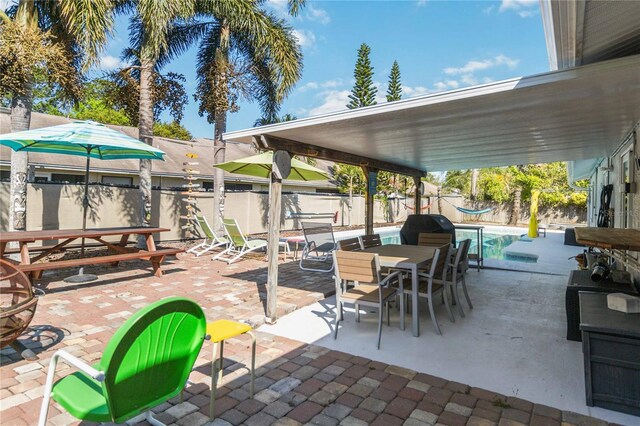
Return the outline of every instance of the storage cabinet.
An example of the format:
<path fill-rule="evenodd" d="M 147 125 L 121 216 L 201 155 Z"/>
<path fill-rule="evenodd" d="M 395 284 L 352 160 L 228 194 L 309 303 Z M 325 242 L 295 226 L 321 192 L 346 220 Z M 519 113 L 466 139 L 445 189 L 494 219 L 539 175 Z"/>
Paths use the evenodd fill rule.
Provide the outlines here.
<path fill-rule="evenodd" d="M 640 314 L 627 314 L 607 309 L 606 294 L 586 292 L 580 292 L 580 328 L 582 332 L 585 378 L 586 402 L 588 406 L 596 406 L 640 416 Z"/>

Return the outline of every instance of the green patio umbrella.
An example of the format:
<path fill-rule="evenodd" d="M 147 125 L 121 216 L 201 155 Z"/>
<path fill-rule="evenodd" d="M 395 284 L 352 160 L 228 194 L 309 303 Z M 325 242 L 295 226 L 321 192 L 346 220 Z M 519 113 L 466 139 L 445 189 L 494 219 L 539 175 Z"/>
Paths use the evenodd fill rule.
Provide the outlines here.
<path fill-rule="evenodd" d="M 264 153 L 215 165 L 214 166 L 231 173 L 241 174 L 265 178 L 269 178 L 273 161 L 273 152 L 269 151 Z M 292 157 L 291 162 L 291 170 L 287 179 L 292 180 L 306 181 L 321 180 L 328 180 L 329 176 L 325 172 Z"/>
<path fill-rule="evenodd" d="M 75 121 L 67 124 L 0 135 L 0 145 L 5 145 L 16 151 L 35 152 L 57 154 L 76 155 L 86 157 L 86 170 L 83 203 L 83 220 L 82 229 L 86 230 L 87 211 L 89 206 L 88 189 L 90 162 L 91 157 L 106 160 L 129 159 L 156 159 L 163 160 L 164 152 L 160 150 L 99 123 L 91 121 Z M 75 279 L 74 282 L 84 282 L 90 279 Z M 81 246 L 82 256 L 84 255 L 84 238 Z M 83 268 L 81 268 L 78 277 L 82 276 Z"/>

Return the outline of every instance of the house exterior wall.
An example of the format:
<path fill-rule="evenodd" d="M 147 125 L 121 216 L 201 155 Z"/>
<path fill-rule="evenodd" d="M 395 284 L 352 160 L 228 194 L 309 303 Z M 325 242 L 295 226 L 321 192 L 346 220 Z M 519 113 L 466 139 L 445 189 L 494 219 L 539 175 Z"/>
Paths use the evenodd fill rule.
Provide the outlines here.
<path fill-rule="evenodd" d="M 637 133 L 640 128 L 640 122 L 635 125 L 635 133 L 631 132 L 629 136 L 620 147 L 616 154 L 604 160 L 591 178 L 588 208 L 588 226 L 597 226 L 598 220 L 598 215 L 601 205 L 601 194 L 603 186 L 609 184 L 613 184 L 613 191 L 610 206 L 614 210 L 613 219 L 613 228 L 627 228 L 640 229 L 640 165 L 638 164 L 640 144 Z M 624 191 L 623 172 L 623 160 L 628 158 L 630 181 L 635 183 L 635 189 L 627 195 Z M 640 253 L 630 251 L 630 255 L 636 259 L 640 259 Z M 640 272 L 634 272 L 635 281 L 640 283 Z M 628 206 L 625 212 L 625 194 L 628 198 Z M 614 168 L 610 171 L 602 170 L 609 166 Z"/>

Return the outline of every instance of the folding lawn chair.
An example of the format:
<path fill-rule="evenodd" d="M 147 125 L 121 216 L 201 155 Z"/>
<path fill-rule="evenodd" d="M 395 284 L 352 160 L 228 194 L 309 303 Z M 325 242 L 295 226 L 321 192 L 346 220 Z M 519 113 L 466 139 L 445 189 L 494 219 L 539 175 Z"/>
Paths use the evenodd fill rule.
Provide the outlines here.
<path fill-rule="evenodd" d="M 267 240 L 259 239 L 247 239 L 240 229 L 235 219 L 223 219 L 223 223 L 229 242 L 228 248 L 212 258 L 212 260 L 223 260 L 230 264 L 234 262 L 249 253 L 262 248 L 266 248 L 268 244 Z M 289 253 L 289 244 L 285 241 L 280 241 L 278 245 L 284 248 L 285 256 L 286 261 L 286 254 Z"/>
<path fill-rule="evenodd" d="M 196 256 L 199 256 L 217 247 L 223 246 L 227 247 L 230 241 L 225 237 L 217 237 L 204 216 L 196 213 L 196 218 L 205 238 L 203 242 L 187 250 L 187 253 L 192 253 Z"/>
<path fill-rule="evenodd" d="M 300 269 L 309 271 L 328 272 L 334 270 L 334 264 L 332 254 L 338 247 L 335 241 L 331 223 L 301 222 L 306 244 L 303 250 L 299 263 Z M 327 267 L 311 267 L 308 262 L 323 263 L 327 263 L 328 260 L 331 264 Z"/>

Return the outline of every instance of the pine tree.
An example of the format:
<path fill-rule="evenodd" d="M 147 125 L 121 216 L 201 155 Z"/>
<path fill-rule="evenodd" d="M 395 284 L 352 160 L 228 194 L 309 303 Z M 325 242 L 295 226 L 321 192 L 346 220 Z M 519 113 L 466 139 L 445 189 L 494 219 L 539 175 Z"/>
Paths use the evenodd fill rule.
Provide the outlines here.
<path fill-rule="evenodd" d="M 389 102 L 400 100 L 402 97 L 402 89 L 400 80 L 401 76 L 399 67 L 397 61 L 394 61 L 390 73 L 386 99 Z"/>
<path fill-rule="evenodd" d="M 364 42 L 358 50 L 358 58 L 355 66 L 354 75 L 356 82 L 349 97 L 350 101 L 347 106 L 349 109 L 353 109 L 366 106 L 374 105 L 378 102 L 375 101 L 377 90 L 373 84 L 373 68 L 371 65 L 369 57 L 370 51 L 370 47 Z"/>

